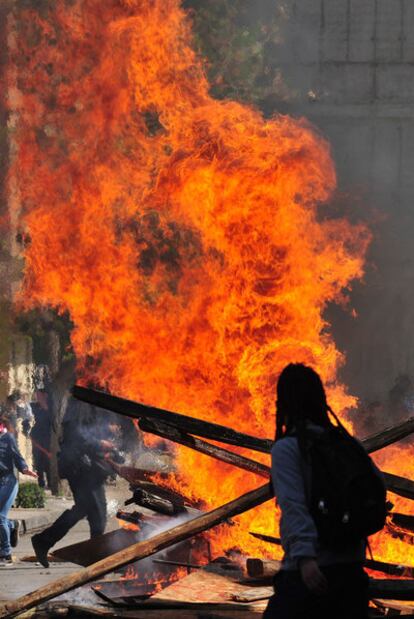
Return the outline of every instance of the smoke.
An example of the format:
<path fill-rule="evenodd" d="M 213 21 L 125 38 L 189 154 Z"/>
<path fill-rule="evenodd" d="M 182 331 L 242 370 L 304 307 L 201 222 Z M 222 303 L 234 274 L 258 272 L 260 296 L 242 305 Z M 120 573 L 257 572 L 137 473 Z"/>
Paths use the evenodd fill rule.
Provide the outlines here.
<path fill-rule="evenodd" d="M 410 407 L 394 403 L 392 391 L 403 375 L 414 384 L 414 333 L 412 326 L 414 295 L 411 284 L 414 273 L 412 254 L 414 181 L 412 171 L 414 156 L 414 123 L 411 115 L 406 113 L 414 100 L 414 93 L 407 80 L 411 49 L 406 43 L 414 27 L 414 11 L 402 13 L 400 4 L 391 10 L 382 2 L 375 10 L 374 3 L 318 2 L 300 2 L 293 0 L 260 0 L 254 3 L 239 0 L 235 3 L 216 2 L 209 34 L 201 21 L 213 3 L 186 2 L 195 9 L 195 24 L 203 40 L 202 49 L 212 60 L 211 72 L 216 96 L 232 95 L 255 103 L 269 116 L 277 112 L 309 117 L 329 140 L 338 174 L 338 191 L 331 201 L 331 215 L 367 222 L 374 236 L 369 252 L 365 282 L 354 285 L 347 308 L 330 307 L 325 315 L 332 326 L 334 338 L 347 360 L 339 375 L 365 407 L 377 408 L 377 424 L 411 414 Z M 215 62 L 219 53 L 214 51 L 214 42 L 228 36 L 225 62 Z M 411 401 L 414 396 L 414 389 L 410 388 L 404 397 Z"/>

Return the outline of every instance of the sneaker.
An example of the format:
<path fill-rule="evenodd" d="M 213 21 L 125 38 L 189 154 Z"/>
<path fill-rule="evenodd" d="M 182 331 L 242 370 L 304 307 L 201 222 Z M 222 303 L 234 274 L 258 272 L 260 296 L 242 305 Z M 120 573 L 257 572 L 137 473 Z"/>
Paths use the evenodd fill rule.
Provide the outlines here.
<path fill-rule="evenodd" d="M 5 566 L 9 565 L 13 563 L 13 560 L 11 555 L 6 555 L 8 556 L 0 557 L 0 566 Z"/>
<path fill-rule="evenodd" d="M 37 558 L 43 567 L 48 568 L 49 566 L 48 558 L 48 554 L 49 546 L 44 543 L 41 539 L 39 533 L 31 538 L 32 545 L 35 552 Z"/>
<path fill-rule="evenodd" d="M 21 524 L 19 520 L 14 520 L 14 527 L 12 531 L 11 530 L 10 540 L 10 544 L 13 548 L 17 546 L 19 539 L 19 532 Z"/>

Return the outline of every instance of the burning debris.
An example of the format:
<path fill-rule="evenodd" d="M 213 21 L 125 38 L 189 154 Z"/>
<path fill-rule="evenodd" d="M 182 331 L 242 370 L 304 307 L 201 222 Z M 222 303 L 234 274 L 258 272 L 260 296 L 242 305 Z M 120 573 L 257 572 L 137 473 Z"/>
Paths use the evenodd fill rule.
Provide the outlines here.
<path fill-rule="evenodd" d="M 158 515 L 155 522 L 137 511 L 126 518 L 137 526 L 137 531 L 119 530 L 56 552 L 57 557 L 68 559 L 87 566 L 83 570 L 65 577 L 14 602 L 8 602 L 0 606 L 0 617 L 12 616 L 26 609 L 32 608 L 65 592 L 90 582 L 108 573 L 136 563 L 138 572 L 132 570 L 127 580 L 139 581 L 130 586 L 130 595 L 125 593 L 118 580 L 111 590 L 114 600 L 109 593 L 105 584 L 97 583 L 94 590 L 107 601 L 111 601 L 117 606 L 127 604 L 136 608 L 155 609 L 190 608 L 192 601 L 183 601 L 175 596 L 152 594 L 153 590 L 139 580 L 140 560 L 156 555 L 163 550 L 169 549 L 220 524 L 228 523 L 229 519 L 266 502 L 273 496 L 271 485 L 267 484 L 207 513 L 189 514 L 182 497 L 177 498 L 177 493 L 162 489 L 146 481 L 142 481 L 148 491 L 149 483 L 153 495 L 165 502 L 166 496 L 173 497 L 170 505 L 180 506 L 175 514 L 154 501 Z M 383 600 L 414 600 L 414 581 L 409 579 L 414 568 L 373 561 L 367 563 L 367 567 L 375 572 L 384 572 L 395 577 L 401 577 L 405 580 L 371 579 L 370 590 L 371 597 Z M 239 573 L 230 576 L 230 581 L 240 583 L 224 604 L 236 603 L 255 604 L 272 596 L 273 588 L 247 591 L 240 570 L 240 566 L 234 565 L 229 569 Z M 363 445 L 373 452 L 414 432 L 414 420 L 410 419 L 364 440 Z M 281 566 L 279 562 L 260 559 L 248 559 L 246 566 L 248 574 L 256 585 L 259 578 L 267 582 Z M 203 570 L 203 578 L 208 576 L 210 568 L 191 562 L 191 553 L 186 561 L 171 557 L 164 558 L 156 557 L 157 564 L 166 567 Z M 123 399 L 78 387 L 73 392 L 85 400 L 102 399 L 113 408 L 121 406 Z M 408 527 L 412 527 L 412 517 L 390 512 L 390 524 Z M 154 414 L 153 409 L 127 401 L 125 405 L 126 415 L 139 410 L 141 416 Z M 170 425 L 174 427 L 172 419 L 178 420 L 178 429 L 182 423 L 182 415 L 164 412 L 164 417 L 170 415 Z M 132 502 L 142 503 L 142 495 L 134 485 Z M 224 441 L 234 440 L 234 435 L 229 428 L 223 428 Z M 121 542 L 122 548 L 115 550 L 114 540 L 126 535 L 129 540 Z M 198 590 L 197 607 L 208 607 L 207 601 L 201 603 L 202 595 Z M 277 539 L 259 535 L 263 541 L 272 544 L 278 543 Z M 155 533 L 153 528 L 160 529 L 160 518 L 163 518 L 162 531 Z M 188 417 L 188 425 L 197 424 L 197 420 Z M 199 428 L 205 424 L 205 431 L 214 431 L 203 421 Z M 147 535 L 153 527 L 149 539 L 141 539 L 141 535 Z M 221 566 L 221 572 L 226 572 L 226 566 Z M 213 609 L 221 608 L 217 601 Z M 263 444 L 259 444 L 259 450 L 264 451 Z M 150 596 L 148 603 L 142 600 Z M 246 440 L 255 439 L 249 435 Z M 209 556 L 212 549 L 208 546 Z M 88 557 L 86 561 L 80 557 Z M 197 579 L 191 574 L 193 581 Z"/>
<path fill-rule="evenodd" d="M 118 516 L 131 527 L 54 553 L 84 565 L 85 569 L 3 607 L 2 617 L 29 608 L 113 571 L 164 551 L 222 525 L 211 537 L 208 556 L 241 547 L 249 554 L 266 554 L 278 539 L 268 524 L 273 521 L 273 509 L 256 509 L 273 495 L 268 483 L 254 490 L 255 477 L 268 480 L 271 472 L 264 462 L 273 441 L 262 436 L 263 428 L 273 427 L 273 378 L 288 361 L 298 357 L 316 367 L 327 383 L 333 407 L 342 410 L 356 402 L 336 378 L 343 359 L 334 342 L 323 313 L 329 302 L 343 302 L 353 281 L 362 277 L 370 235 L 365 227 L 340 219 L 330 220 L 322 209 L 337 187 L 329 145 L 308 122 L 279 115 L 266 120 L 257 110 L 233 101 L 212 99 L 202 59 L 194 52 L 190 19 L 178 0 L 76 0 L 57 3 L 17 3 L 10 37 L 13 80 L 10 86 L 22 109 L 15 137 L 15 154 L 10 174 L 16 178 L 22 206 L 21 236 L 31 240 L 25 245 L 26 271 L 19 303 L 24 308 L 49 305 L 69 314 L 73 323 L 72 343 L 83 383 L 104 385 L 109 391 L 156 405 L 152 408 L 133 401 L 76 387 L 75 394 L 88 402 L 134 418 L 148 441 L 174 441 L 179 474 L 156 478 L 146 471 L 111 463 L 115 470 L 132 484 L 132 503 L 159 516 L 121 511 Z M 388 489 L 398 495 L 384 531 L 374 543 L 384 561 L 370 565 L 396 577 L 411 574 L 409 565 L 397 573 L 412 535 L 412 523 L 403 507 L 414 497 L 411 465 L 397 475 L 385 473 Z M 170 556 L 153 560 L 167 567 L 198 571 L 189 575 L 198 589 L 219 588 L 232 569 L 220 564 L 218 574 L 187 558 Z M 129 586 L 132 599 L 151 596 L 144 609 L 188 608 L 194 602 L 153 595 L 156 588 L 133 577 Z M 368 452 L 388 447 L 414 431 L 412 419 L 364 441 Z M 383 583 L 373 582 L 372 596 L 412 598 L 412 582 Z M 231 593 L 234 604 L 259 601 L 269 593 L 237 589 Z M 109 592 L 101 582 L 95 587 L 101 596 L 123 598 L 116 583 Z M 238 448 L 260 452 L 257 461 L 234 450 Z M 194 412 L 192 417 L 168 411 L 175 409 Z M 230 518 L 244 515 L 234 527 L 229 526 Z M 227 450 L 213 442 L 233 446 Z"/>
<path fill-rule="evenodd" d="M 19 130 L 15 131 L 16 154 L 10 174 L 17 178 L 22 206 L 21 227 L 30 240 L 25 249 L 25 278 L 19 301 L 22 307 L 51 306 L 69 314 L 74 326 L 71 339 L 82 379 L 135 400 L 154 403 L 158 408 L 192 411 L 195 417 L 260 436 L 263 428 L 271 426 L 273 406 L 271 380 L 291 358 L 300 358 L 316 366 L 330 386 L 330 399 L 339 411 L 355 402 L 336 378 L 343 357 L 336 347 L 322 312 L 330 302 L 342 302 L 352 282 L 363 275 L 365 253 L 371 237 L 365 226 L 342 219 L 330 220 L 323 206 L 335 192 L 336 177 L 328 143 L 306 120 L 279 115 L 267 120 L 254 107 L 212 97 L 203 60 L 195 53 L 190 17 L 178 0 L 135 1 L 59 0 L 54 4 L 16 3 L 10 61 L 22 111 Z M 175 452 L 185 494 L 213 505 L 226 502 L 240 490 L 252 489 L 244 470 L 230 468 L 229 462 L 206 459 L 201 450 L 190 452 L 179 444 Z M 213 541 L 217 552 L 240 544 L 257 553 L 263 545 L 243 531 L 264 527 L 271 517 L 268 507 L 242 517 L 247 525 Z M 199 487 L 210 487 L 208 497 L 196 496 Z M 219 477 L 230 473 L 232 483 L 222 484 Z"/>

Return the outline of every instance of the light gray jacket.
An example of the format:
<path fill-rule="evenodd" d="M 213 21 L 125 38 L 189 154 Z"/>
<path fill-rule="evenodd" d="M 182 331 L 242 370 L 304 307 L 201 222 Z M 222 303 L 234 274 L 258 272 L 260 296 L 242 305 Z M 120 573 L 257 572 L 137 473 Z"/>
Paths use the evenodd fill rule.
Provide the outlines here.
<path fill-rule="evenodd" d="M 312 557 L 316 559 L 319 565 L 327 565 L 354 562 L 362 562 L 365 558 L 365 539 L 342 550 L 332 550 L 321 545 L 318 540 L 317 530 L 307 505 L 305 488 L 309 488 L 311 476 L 310 466 L 303 459 L 300 453 L 297 438 L 289 436 L 277 441 L 272 448 L 272 480 L 277 501 L 281 510 L 280 533 L 284 556 L 282 563 L 282 570 L 298 570 L 298 559 L 305 557 Z"/>

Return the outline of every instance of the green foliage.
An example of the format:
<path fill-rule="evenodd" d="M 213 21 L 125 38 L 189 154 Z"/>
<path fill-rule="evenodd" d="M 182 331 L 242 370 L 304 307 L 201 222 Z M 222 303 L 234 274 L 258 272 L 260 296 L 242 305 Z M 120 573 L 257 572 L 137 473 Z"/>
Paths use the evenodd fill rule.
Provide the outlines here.
<path fill-rule="evenodd" d="M 20 508 L 41 508 L 45 507 L 45 502 L 46 498 L 44 489 L 39 487 L 36 483 L 30 482 L 25 482 L 20 485 L 16 501 L 16 506 Z"/>
<path fill-rule="evenodd" d="M 194 24 L 195 41 L 201 55 L 207 58 L 207 70 L 213 96 L 220 98 L 231 98 L 251 103 L 259 104 L 277 93 L 277 99 L 284 101 L 290 97 L 289 87 L 283 82 L 280 65 L 283 60 L 283 46 L 287 22 L 289 18 L 289 3 L 277 0 L 207 0 L 184 0 L 183 5 L 191 10 Z"/>

